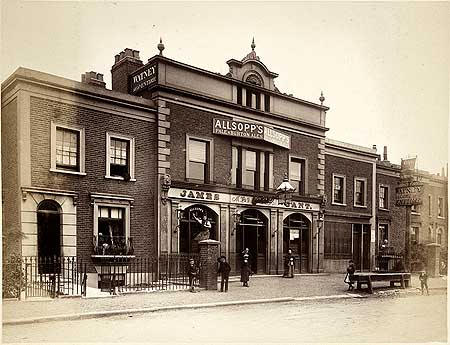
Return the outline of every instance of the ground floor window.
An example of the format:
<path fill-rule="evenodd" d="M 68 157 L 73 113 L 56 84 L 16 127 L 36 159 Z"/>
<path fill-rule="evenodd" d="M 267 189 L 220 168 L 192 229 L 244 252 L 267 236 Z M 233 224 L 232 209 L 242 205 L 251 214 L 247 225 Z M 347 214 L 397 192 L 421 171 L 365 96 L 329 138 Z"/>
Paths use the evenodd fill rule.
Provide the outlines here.
<path fill-rule="evenodd" d="M 330 222 L 325 222 L 324 241 L 324 252 L 325 258 L 330 259 L 352 259 L 352 226 L 350 223 Z"/>

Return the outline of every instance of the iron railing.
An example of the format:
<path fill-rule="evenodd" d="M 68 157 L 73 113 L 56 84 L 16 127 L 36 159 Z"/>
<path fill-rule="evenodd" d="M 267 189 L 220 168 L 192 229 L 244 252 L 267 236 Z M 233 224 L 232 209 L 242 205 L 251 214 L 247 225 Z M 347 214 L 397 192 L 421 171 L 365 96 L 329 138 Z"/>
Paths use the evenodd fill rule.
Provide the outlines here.
<path fill-rule="evenodd" d="M 93 237 L 94 251 L 94 255 L 132 255 L 134 252 L 132 237 L 120 236 L 112 236 L 101 235 Z"/>
<path fill-rule="evenodd" d="M 378 269 L 379 272 L 404 272 L 405 268 L 404 267 L 403 256 L 394 254 L 381 254 L 383 255 L 378 255 L 376 258 L 376 265 L 375 265 Z"/>
<path fill-rule="evenodd" d="M 86 264 L 74 257 L 37 257 L 29 256 L 27 257 L 22 257 L 20 261 L 7 261 L 3 263 L 4 274 L 8 274 L 10 269 L 15 271 L 12 278 L 7 281 L 3 280 L 3 289 L 9 291 L 8 295 L 3 294 L 3 297 L 13 297 L 17 298 L 26 297 L 49 297 L 54 298 L 63 295 L 86 295 L 86 283 L 87 279 Z"/>
<path fill-rule="evenodd" d="M 99 288 L 103 291 L 109 291 L 110 293 L 123 292 L 171 290 L 185 289 L 189 287 L 188 268 L 189 262 L 189 258 L 193 257 L 200 272 L 198 256 L 176 254 L 174 255 L 161 255 L 159 259 L 146 257 L 123 257 L 117 256 L 110 259 L 99 264 Z M 198 278 L 193 285 L 199 286 Z"/>

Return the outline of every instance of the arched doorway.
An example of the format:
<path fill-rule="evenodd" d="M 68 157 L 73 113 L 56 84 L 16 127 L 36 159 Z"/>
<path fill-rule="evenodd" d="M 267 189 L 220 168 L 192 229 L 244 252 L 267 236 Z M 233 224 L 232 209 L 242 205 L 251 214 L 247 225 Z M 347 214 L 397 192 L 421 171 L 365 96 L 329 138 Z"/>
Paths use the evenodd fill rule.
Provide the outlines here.
<path fill-rule="evenodd" d="M 180 253 L 199 253 L 199 248 L 198 244 L 199 240 L 199 235 L 204 228 L 201 223 L 205 218 L 211 225 L 209 238 L 215 240 L 217 239 L 217 214 L 211 209 L 203 205 L 194 205 L 184 209 L 180 222 Z"/>
<path fill-rule="evenodd" d="M 267 235 L 267 218 L 259 210 L 253 209 L 248 209 L 241 213 L 240 223 L 238 225 L 236 231 L 236 253 L 238 258 L 236 267 L 239 271 L 242 261 L 242 253 L 245 248 L 249 248 L 251 268 L 254 273 L 265 273 L 266 263 Z"/>
<path fill-rule="evenodd" d="M 310 222 L 305 216 L 299 213 L 293 213 L 284 219 L 283 224 L 283 252 L 285 255 L 290 248 L 296 259 L 295 266 L 296 273 L 306 273 L 309 269 L 309 254 L 310 232 Z"/>
<path fill-rule="evenodd" d="M 38 206 L 37 210 L 38 244 L 38 248 L 37 252 L 40 259 L 47 258 L 45 259 L 59 257 L 61 254 L 61 215 L 59 206 L 54 200 L 43 200 Z M 40 271 L 53 270 L 50 266 L 46 265 L 40 267 Z M 42 273 L 50 273 L 48 272 L 39 272 Z"/>

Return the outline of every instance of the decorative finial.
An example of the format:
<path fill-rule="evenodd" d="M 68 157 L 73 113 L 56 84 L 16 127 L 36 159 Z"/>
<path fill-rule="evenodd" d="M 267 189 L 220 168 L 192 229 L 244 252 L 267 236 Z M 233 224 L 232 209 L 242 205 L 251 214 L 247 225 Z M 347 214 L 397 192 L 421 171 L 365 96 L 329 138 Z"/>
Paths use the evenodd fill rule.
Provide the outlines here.
<path fill-rule="evenodd" d="M 325 101 L 325 97 L 323 95 L 323 91 L 321 91 L 321 95 L 319 99 L 321 103 L 322 106 L 324 101 Z"/>
<path fill-rule="evenodd" d="M 256 46 L 254 40 L 254 36 L 253 38 L 251 46 L 253 52 Z"/>
<path fill-rule="evenodd" d="M 160 38 L 160 42 L 157 46 L 158 50 L 161 52 L 158 54 L 162 56 L 163 55 L 163 51 L 165 48 L 164 44 L 162 42 L 162 38 Z"/>

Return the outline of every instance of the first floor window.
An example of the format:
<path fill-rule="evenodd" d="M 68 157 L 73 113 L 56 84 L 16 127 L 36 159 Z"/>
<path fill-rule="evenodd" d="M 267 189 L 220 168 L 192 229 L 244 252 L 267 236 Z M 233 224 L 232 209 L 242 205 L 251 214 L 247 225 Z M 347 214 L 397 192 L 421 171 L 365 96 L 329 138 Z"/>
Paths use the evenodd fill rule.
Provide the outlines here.
<path fill-rule="evenodd" d="M 333 176 L 333 203 L 344 204 L 345 204 L 345 199 L 344 195 L 345 191 L 345 177 L 341 176 Z"/>
<path fill-rule="evenodd" d="M 366 204 L 365 187 L 366 189 L 365 180 L 363 179 L 355 179 L 355 183 L 354 200 L 354 205 L 357 206 L 365 206 Z"/>
<path fill-rule="evenodd" d="M 438 197 L 438 217 L 444 217 L 444 212 L 443 208 L 444 200 L 442 197 Z"/>
<path fill-rule="evenodd" d="M 209 173 L 210 165 L 210 143 L 211 142 L 197 139 L 189 138 L 188 143 L 188 174 L 187 178 L 196 180 L 200 181 L 204 183 L 209 183 L 210 179 Z"/>
<path fill-rule="evenodd" d="M 410 237 L 410 241 L 413 242 L 417 242 L 419 238 L 419 228 L 417 227 L 412 227 L 411 230 Z"/>
<path fill-rule="evenodd" d="M 293 192 L 297 194 L 304 195 L 305 193 L 305 160 L 296 158 L 291 158 L 290 160 L 289 173 L 290 181 L 291 185 L 295 188 L 295 192 Z"/>
<path fill-rule="evenodd" d="M 107 155 L 106 178 L 114 178 L 134 181 L 134 172 L 135 142 L 134 138 L 118 134 L 107 133 Z"/>
<path fill-rule="evenodd" d="M 244 148 L 240 146 L 232 146 L 232 159 L 231 184 L 239 188 L 244 188 L 256 190 L 268 190 L 272 188 L 271 177 L 271 171 L 273 164 L 273 154 L 269 152 Z"/>
<path fill-rule="evenodd" d="M 62 127 L 56 126 L 56 166 L 58 169 L 79 171 L 79 142 L 80 138 L 79 135 L 79 131 L 67 129 Z"/>
<path fill-rule="evenodd" d="M 379 208 L 384 209 L 388 209 L 388 187 L 386 186 L 380 186 L 379 189 Z"/>
<path fill-rule="evenodd" d="M 254 189 L 256 185 L 257 175 L 257 155 L 255 151 L 246 150 L 245 163 L 245 167 L 243 179 L 243 184 L 249 188 L 250 188 Z"/>
<path fill-rule="evenodd" d="M 129 173 L 129 140 L 124 140 L 113 138 L 111 138 L 110 147 L 110 176 L 120 176 L 125 178 Z"/>

